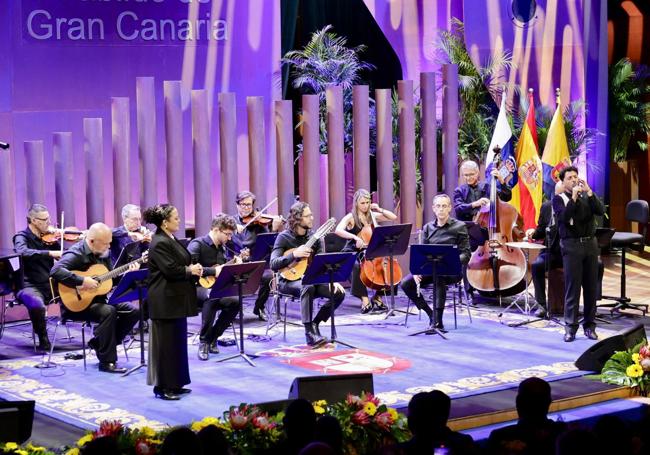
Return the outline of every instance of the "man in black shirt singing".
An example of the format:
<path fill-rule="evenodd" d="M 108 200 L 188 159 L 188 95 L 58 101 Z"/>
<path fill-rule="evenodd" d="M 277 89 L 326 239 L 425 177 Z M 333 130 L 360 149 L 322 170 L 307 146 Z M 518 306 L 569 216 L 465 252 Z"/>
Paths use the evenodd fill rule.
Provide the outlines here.
<path fill-rule="evenodd" d="M 72 312 L 62 305 L 61 310 L 64 316 L 73 320 L 90 320 L 98 323 L 94 330 L 94 337 L 87 343 L 95 351 L 99 362 L 99 371 L 111 373 L 124 373 L 127 369 L 116 367 L 117 358 L 116 347 L 132 329 L 139 319 L 139 310 L 133 308 L 126 303 L 120 303 L 116 305 L 108 305 L 105 295 L 97 295 L 86 309 L 79 312 Z M 74 272 L 88 270 L 92 265 L 99 264 L 104 265 L 109 271 L 111 267 L 109 249 L 112 238 L 111 228 L 102 223 L 95 223 L 89 229 L 84 240 L 80 241 L 66 251 L 52 269 L 50 275 L 54 280 L 68 287 L 88 291 L 96 289 L 99 285 L 98 281 L 89 276 L 82 276 Z M 135 265 L 130 269 L 135 269 L 140 266 Z"/>
<path fill-rule="evenodd" d="M 450 217 L 451 207 L 451 200 L 447 194 L 438 194 L 433 199 L 433 210 L 435 217 L 434 221 L 426 224 L 423 229 L 422 244 L 451 244 L 458 245 L 461 263 L 465 266 L 469 261 L 471 255 L 467 228 L 463 222 Z M 417 291 L 417 284 L 423 287 L 432 283 L 432 275 L 421 276 L 408 274 L 401 282 L 401 286 L 406 295 L 421 310 L 425 311 L 429 317 L 430 327 L 445 333 L 442 317 L 446 298 L 446 288 L 448 284 L 458 281 L 462 277 L 438 277 L 436 285 L 436 303 L 435 314 L 425 301 L 424 297 Z"/>
<path fill-rule="evenodd" d="M 239 309 L 239 302 L 238 297 L 225 297 L 217 299 L 209 299 L 210 289 L 199 285 L 197 289 L 197 300 L 202 309 L 202 322 L 199 341 L 198 355 L 199 360 L 205 361 L 209 360 L 209 353 L 219 353 L 217 341 L 236 317 Z M 227 262 L 228 255 L 225 245 L 232 237 L 237 227 L 234 217 L 220 213 L 212 220 L 210 232 L 206 235 L 192 240 L 187 247 L 192 257 L 192 262 L 203 265 L 203 277 L 216 277 L 220 272 L 223 264 Z M 219 316 L 215 319 L 216 313 L 220 310 Z M 235 262 L 241 262 L 237 258 Z"/>
<path fill-rule="evenodd" d="M 264 218 L 260 217 L 255 222 L 253 219 L 257 213 L 254 207 L 256 199 L 256 195 L 249 191 L 242 191 L 237 194 L 236 199 L 237 209 L 238 213 L 236 218 L 237 224 L 237 230 L 232 239 L 235 249 L 238 252 L 245 248 L 252 252 L 257 240 L 257 236 L 260 234 L 278 231 L 282 225 L 282 220 L 280 216 L 264 215 Z M 270 294 L 270 283 L 272 279 L 272 272 L 269 270 L 265 270 L 260 282 L 260 286 L 257 298 L 254 305 L 253 313 L 261 320 L 266 320 L 264 308 Z"/>
<path fill-rule="evenodd" d="M 317 242 L 311 250 L 305 245 L 308 241 L 313 227 L 313 214 L 308 204 L 304 202 L 297 202 L 291 206 L 288 222 L 289 227 L 277 236 L 271 256 L 270 265 L 272 270 L 277 272 L 296 261 L 321 252 L 321 241 Z M 280 292 L 300 297 L 301 303 L 301 316 L 304 327 L 307 344 L 312 346 L 322 343 L 324 339 L 320 334 L 319 323 L 327 321 L 331 313 L 329 285 L 303 285 L 301 280 L 290 281 L 280 277 L 278 285 Z M 345 291 L 339 283 L 335 283 L 332 298 L 336 309 L 341 304 L 345 296 Z M 312 320 L 313 306 L 314 297 L 323 297 L 329 300 L 321 307 L 316 316 Z M 289 254 L 285 255 L 286 250 L 294 249 Z"/>
<path fill-rule="evenodd" d="M 578 326 L 578 313 L 581 287 L 583 291 L 583 300 L 584 308 L 583 325 L 585 336 L 593 340 L 598 339 L 595 329 L 595 323 L 599 251 L 597 241 L 594 235 L 596 230 L 595 217 L 605 215 L 604 206 L 584 179 L 579 178 L 577 168 L 570 166 L 560 171 L 559 178 L 563 183 L 565 192 L 553 197 L 552 204 L 558 225 L 565 280 L 565 329 L 564 342 L 574 342 Z"/>
<path fill-rule="evenodd" d="M 34 332 L 39 341 L 39 349 L 43 351 L 49 351 L 51 347 L 46 328 L 46 305 L 52 300 L 52 296 L 49 281 L 49 274 L 55 260 L 61 257 L 59 240 L 49 244 L 42 241 L 42 236 L 48 233 L 50 225 L 50 218 L 47 208 L 40 204 L 33 204 L 29 209 L 27 215 L 27 228 L 15 234 L 13 238 L 14 250 L 21 255 L 23 267 L 23 287 L 17 293 L 16 298 L 28 309 Z"/>

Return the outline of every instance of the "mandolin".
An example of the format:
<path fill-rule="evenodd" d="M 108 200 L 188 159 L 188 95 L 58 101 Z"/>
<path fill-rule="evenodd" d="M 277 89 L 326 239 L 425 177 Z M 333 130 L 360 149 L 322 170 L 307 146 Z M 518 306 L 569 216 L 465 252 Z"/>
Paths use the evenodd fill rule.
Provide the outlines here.
<path fill-rule="evenodd" d="M 96 296 L 106 295 L 112 289 L 113 285 L 112 279 L 128 271 L 129 267 L 134 264 L 145 263 L 148 258 L 148 252 L 144 252 L 141 258 L 109 271 L 105 265 L 101 264 L 95 264 L 85 271 L 71 271 L 75 274 L 84 277 L 91 277 L 100 284 L 96 289 L 88 290 L 82 290 L 78 287 L 70 287 L 58 282 L 58 292 L 62 303 L 69 311 L 78 312 L 85 310 Z"/>
<path fill-rule="evenodd" d="M 306 258 L 301 258 L 294 261 L 286 267 L 280 270 L 280 273 L 283 278 L 289 281 L 295 281 L 302 278 L 310 261 L 311 257 Z M 319 227 L 315 233 L 310 238 L 305 245 L 309 248 L 312 248 L 315 243 L 336 227 L 336 220 L 332 217 Z M 295 248 L 285 250 L 283 256 L 287 256 L 293 252 Z"/>
<path fill-rule="evenodd" d="M 216 275 L 201 276 L 198 281 L 200 286 L 207 289 L 211 288 L 215 284 L 216 280 L 219 275 L 221 268 L 219 267 L 226 265 L 230 265 L 243 262 L 249 259 L 250 255 L 249 249 L 247 247 L 241 251 L 241 253 L 225 263 L 221 265 L 216 265 L 213 267 L 217 267 Z"/>

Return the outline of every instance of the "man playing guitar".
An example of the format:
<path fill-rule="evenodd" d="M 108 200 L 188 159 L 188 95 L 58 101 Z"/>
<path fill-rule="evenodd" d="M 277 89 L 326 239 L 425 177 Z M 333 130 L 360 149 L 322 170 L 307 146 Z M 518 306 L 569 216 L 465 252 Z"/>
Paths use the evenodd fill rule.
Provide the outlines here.
<path fill-rule="evenodd" d="M 276 272 L 289 266 L 297 260 L 308 257 L 321 251 L 321 241 L 316 242 L 312 249 L 307 246 L 313 226 L 313 214 L 308 204 L 304 202 L 296 202 L 290 209 L 288 224 L 288 228 L 280 233 L 275 242 L 270 261 L 271 269 Z M 330 293 L 329 285 L 302 285 L 302 280 L 291 281 L 281 277 L 278 282 L 278 288 L 280 292 L 300 297 L 301 305 L 301 316 L 304 327 L 307 344 L 312 346 L 322 343 L 324 339 L 320 334 L 319 324 L 326 321 L 331 313 L 329 297 Z M 345 291 L 339 283 L 334 283 L 334 294 L 332 299 L 336 308 L 341 304 L 345 296 Z M 316 316 L 312 320 L 313 306 L 314 297 L 323 297 L 329 300 L 321 307 Z M 293 250 L 286 255 L 287 250 Z"/>
<path fill-rule="evenodd" d="M 126 303 L 121 303 L 114 306 L 107 304 L 105 295 L 97 295 L 85 310 L 78 312 L 70 312 L 63 304 L 61 307 L 62 315 L 73 320 L 88 320 L 99 323 L 94 330 L 94 337 L 87 343 L 96 353 L 99 362 L 99 371 L 114 373 L 124 373 L 127 369 L 116 367 L 117 358 L 116 347 L 132 329 L 139 319 L 139 310 L 133 308 Z M 50 275 L 54 280 L 66 286 L 86 291 L 97 289 L 100 284 L 90 276 L 83 277 L 73 271 L 84 271 L 96 264 L 101 264 L 110 270 L 109 248 L 112 238 L 111 228 L 102 223 L 95 223 L 90 227 L 84 240 L 79 242 L 66 251 L 52 269 Z M 134 264 L 130 269 L 135 269 L 140 266 Z"/>
<path fill-rule="evenodd" d="M 199 341 L 198 355 L 199 360 L 208 361 L 210 353 L 218 353 L 217 339 L 222 335 L 238 314 L 239 306 L 239 301 L 237 297 L 225 297 L 218 299 L 209 300 L 210 289 L 197 285 L 197 300 L 202 309 L 202 322 Z M 226 244 L 232 237 L 237 227 L 235 219 L 231 216 L 219 213 L 212 221 L 211 228 L 207 235 L 193 239 L 187 247 L 192 257 L 192 263 L 200 263 L 203 267 L 203 276 L 216 277 L 221 270 L 222 265 L 226 263 L 228 258 Z M 220 310 L 220 315 L 215 319 L 216 313 Z"/>

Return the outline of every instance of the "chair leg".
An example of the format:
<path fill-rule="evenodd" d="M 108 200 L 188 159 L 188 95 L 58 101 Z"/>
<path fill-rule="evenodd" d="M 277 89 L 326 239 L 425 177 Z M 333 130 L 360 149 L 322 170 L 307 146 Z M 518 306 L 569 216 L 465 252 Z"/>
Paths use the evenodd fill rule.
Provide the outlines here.
<path fill-rule="evenodd" d="M 287 318 L 287 310 L 288 300 L 289 300 L 286 296 L 284 299 L 284 307 L 283 326 L 283 340 L 286 341 Z"/>
<path fill-rule="evenodd" d="M 123 348 L 126 361 L 129 362 L 128 349 L 126 342 L 123 339 L 122 346 Z"/>
<path fill-rule="evenodd" d="M 405 328 L 408 328 L 408 318 L 410 313 L 411 301 L 408 297 L 407 300 L 407 305 L 404 322 Z"/>
<path fill-rule="evenodd" d="M 55 326 L 55 327 L 53 335 L 53 339 L 52 339 L 50 351 L 48 355 L 48 359 L 46 363 L 48 366 L 50 363 L 51 359 L 55 345 L 56 341 L 57 330 L 59 326 L 60 324 L 61 326 L 61 322 L 60 318 Z"/>
<path fill-rule="evenodd" d="M 452 302 L 453 306 L 454 322 L 454 329 L 457 329 L 457 317 L 456 298 L 456 293 L 454 292 L 452 292 Z M 458 294 L 459 300 L 460 298 L 460 294 Z"/>
<path fill-rule="evenodd" d="M 84 371 L 87 371 L 86 349 L 85 335 L 85 331 L 86 323 L 85 323 L 81 325 L 82 343 L 82 349 L 83 357 Z"/>

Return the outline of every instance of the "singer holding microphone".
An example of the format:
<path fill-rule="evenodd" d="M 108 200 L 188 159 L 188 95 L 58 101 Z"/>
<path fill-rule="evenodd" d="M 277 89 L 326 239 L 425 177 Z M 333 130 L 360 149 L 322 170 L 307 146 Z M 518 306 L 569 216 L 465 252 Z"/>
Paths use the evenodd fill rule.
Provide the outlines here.
<path fill-rule="evenodd" d="M 159 204 L 144 210 L 144 222 L 154 224 L 157 229 L 152 239 L 149 250 L 149 275 L 148 292 L 149 314 L 151 319 L 149 353 L 148 384 L 154 386 L 154 396 L 164 400 L 179 400 L 180 396 L 192 391 L 183 387 L 191 382 L 189 372 L 187 342 L 187 317 L 197 315 L 196 294 L 194 286 L 195 277 L 202 276 L 203 268 L 200 264 L 191 264 L 190 252 L 172 235 L 179 230 L 180 220 L 177 209 L 169 204 Z"/>
<path fill-rule="evenodd" d="M 585 337 L 594 340 L 598 339 L 595 329 L 596 302 L 597 294 L 599 249 L 595 234 L 596 229 L 595 216 L 601 216 L 605 214 L 604 206 L 585 180 L 579 177 L 577 167 L 570 166 L 560 170 L 559 177 L 564 186 L 564 192 L 553 197 L 552 204 L 558 226 L 565 281 L 565 329 L 564 342 L 574 342 L 578 326 L 578 314 L 581 288 L 583 289 L 584 313 L 583 326 Z"/>

